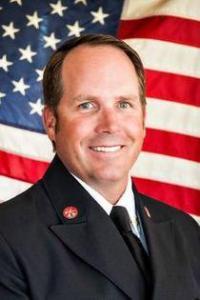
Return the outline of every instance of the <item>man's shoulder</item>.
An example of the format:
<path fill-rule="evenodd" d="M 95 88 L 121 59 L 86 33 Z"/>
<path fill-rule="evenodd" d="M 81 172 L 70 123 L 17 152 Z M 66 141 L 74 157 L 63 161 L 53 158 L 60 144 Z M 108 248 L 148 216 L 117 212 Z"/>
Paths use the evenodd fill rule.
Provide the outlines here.
<path fill-rule="evenodd" d="M 183 211 L 172 206 L 143 194 L 140 194 L 140 196 L 143 200 L 143 201 L 144 206 L 147 206 L 154 220 L 160 222 L 164 221 L 171 220 L 178 225 L 188 228 L 194 228 L 198 230 L 200 229 L 197 222 L 195 221 L 193 217 Z"/>
<path fill-rule="evenodd" d="M 35 209 L 36 203 L 41 196 L 42 196 L 43 190 L 41 187 L 41 184 L 42 183 L 38 182 L 32 186 L 28 189 L 27 190 L 11 199 L 0 204 L 0 229 L 9 225 L 16 226 L 20 224 L 18 223 L 23 223 L 23 220 L 27 219 L 32 215 L 33 215 Z"/>

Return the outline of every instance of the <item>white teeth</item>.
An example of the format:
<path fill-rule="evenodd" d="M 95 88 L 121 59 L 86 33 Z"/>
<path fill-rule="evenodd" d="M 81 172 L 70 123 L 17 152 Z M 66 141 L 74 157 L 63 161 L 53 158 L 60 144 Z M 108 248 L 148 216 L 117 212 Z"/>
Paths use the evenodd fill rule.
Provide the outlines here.
<path fill-rule="evenodd" d="M 99 152 L 107 152 L 105 153 L 115 152 L 119 150 L 120 150 L 121 146 L 117 146 L 105 147 L 100 146 L 96 147 L 92 147 L 93 150 Z"/>

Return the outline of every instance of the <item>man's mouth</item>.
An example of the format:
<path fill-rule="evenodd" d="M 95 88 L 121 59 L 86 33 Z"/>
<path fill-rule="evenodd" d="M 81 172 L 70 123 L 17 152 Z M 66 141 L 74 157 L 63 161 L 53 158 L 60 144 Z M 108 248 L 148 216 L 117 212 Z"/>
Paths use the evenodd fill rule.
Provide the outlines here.
<path fill-rule="evenodd" d="M 90 147 L 93 151 L 100 152 L 109 153 L 113 153 L 118 151 L 124 146 L 118 145 L 116 146 L 102 146 Z"/>

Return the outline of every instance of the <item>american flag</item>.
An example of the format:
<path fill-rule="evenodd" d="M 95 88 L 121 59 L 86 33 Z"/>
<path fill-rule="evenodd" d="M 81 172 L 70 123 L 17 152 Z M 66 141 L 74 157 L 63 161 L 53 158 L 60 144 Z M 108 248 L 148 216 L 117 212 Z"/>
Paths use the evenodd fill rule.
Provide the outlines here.
<path fill-rule="evenodd" d="M 45 66 L 52 52 L 65 40 L 86 33 L 105 33 L 115 35 L 124 40 L 139 53 L 144 63 L 147 83 L 147 134 L 142 152 L 132 171 L 139 190 L 144 193 L 180 209 L 192 215 L 200 223 L 200 108 L 200 4 L 199 0 L 97 0 L 33 0 L 0 0 L 0 161 L 0 200 L 4 201 L 19 193 L 41 178 L 53 156 L 51 144 L 44 132 L 41 118 L 43 105 L 41 82 Z"/>

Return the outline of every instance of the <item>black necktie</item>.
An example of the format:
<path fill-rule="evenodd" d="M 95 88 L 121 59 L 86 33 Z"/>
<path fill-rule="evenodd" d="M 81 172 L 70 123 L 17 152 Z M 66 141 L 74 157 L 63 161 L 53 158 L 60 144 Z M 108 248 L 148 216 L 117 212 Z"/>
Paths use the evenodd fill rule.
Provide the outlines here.
<path fill-rule="evenodd" d="M 149 286 L 150 288 L 150 277 L 151 279 L 150 267 L 149 258 L 140 240 L 132 231 L 131 226 L 131 222 L 127 211 L 125 207 L 118 206 L 114 206 L 112 209 L 110 216 L 126 243 L 137 264 L 143 275 L 148 288 Z"/>

